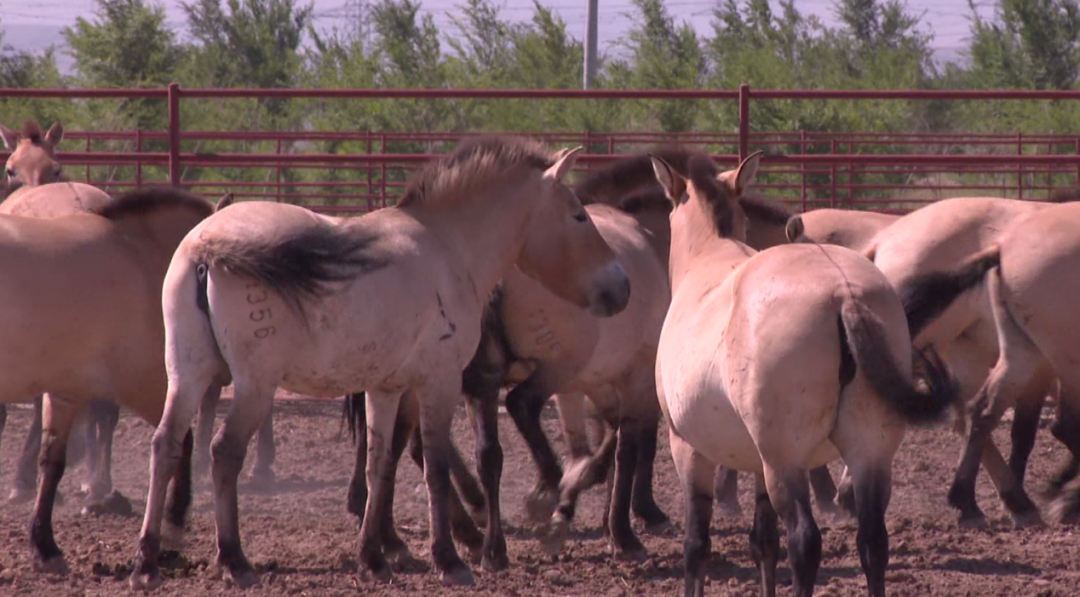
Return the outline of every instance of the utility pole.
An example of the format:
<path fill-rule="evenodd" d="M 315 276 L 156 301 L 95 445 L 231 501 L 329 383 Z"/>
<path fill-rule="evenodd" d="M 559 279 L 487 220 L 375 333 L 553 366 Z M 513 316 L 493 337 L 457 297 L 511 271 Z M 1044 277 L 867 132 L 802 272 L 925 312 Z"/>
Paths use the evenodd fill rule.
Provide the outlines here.
<path fill-rule="evenodd" d="M 597 67 L 597 41 L 598 19 L 598 0 L 588 0 L 585 42 L 584 67 L 584 90 L 592 89 Z"/>

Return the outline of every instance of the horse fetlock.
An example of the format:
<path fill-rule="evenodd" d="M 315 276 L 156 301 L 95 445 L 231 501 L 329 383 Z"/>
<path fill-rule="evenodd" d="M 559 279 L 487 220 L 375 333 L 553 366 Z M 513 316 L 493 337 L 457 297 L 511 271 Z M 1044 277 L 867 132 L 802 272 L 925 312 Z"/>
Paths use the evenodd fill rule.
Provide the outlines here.
<path fill-rule="evenodd" d="M 504 537 L 500 536 L 491 540 L 490 544 L 485 546 L 482 561 L 482 566 L 484 570 L 491 572 L 497 572 L 505 570 L 509 567 L 509 562 L 506 543 Z"/>
<path fill-rule="evenodd" d="M 384 556 L 391 565 L 402 566 L 409 564 L 415 559 L 408 547 L 404 542 L 400 541 L 394 545 L 387 542 L 384 548 Z"/>
<path fill-rule="evenodd" d="M 242 589 L 249 588 L 258 584 L 259 579 L 252 566 L 242 554 L 236 554 L 229 556 L 223 556 L 219 553 L 217 564 L 218 569 L 223 573 L 223 577 L 227 585 L 235 586 Z"/>
<path fill-rule="evenodd" d="M 629 536 L 617 540 L 615 536 L 623 533 L 613 533 L 610 537 L 609 545 L 612 555 L 618 560 L 637 563 L 642 563 L 649 559 L 648 552 L 644 545 L 630 532 Z"/>
<path fill-rule="evenodd" d="M 463 563 L 459 566 L 455 566 L 440 572 L 440 580 L 443 585 L 448 587 L 457 586 L 471 586 L 475 585 L 475 580 L 472 571 Z"/>

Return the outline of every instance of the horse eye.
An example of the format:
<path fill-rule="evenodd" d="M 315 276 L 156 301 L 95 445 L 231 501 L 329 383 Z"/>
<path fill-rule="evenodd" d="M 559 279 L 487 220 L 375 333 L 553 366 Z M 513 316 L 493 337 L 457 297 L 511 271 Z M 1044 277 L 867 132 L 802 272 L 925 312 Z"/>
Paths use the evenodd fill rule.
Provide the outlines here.
<path fill-rule="evenodd" d="M 15 178 L 16 173 L 14 169 L 10 167 L 6 169 L 6 173 L 8 178 Z"/>
<path fill-rule="evenodd" d="M 53 173 L 55 177 L 59 177 L 60 176 L 62 171 L 62 166 L 58 166 L 54 169 Z"/>
<path fill-rule="evenodd" d="M 587 217 L 584 211 L 575 214 L 574 219 L 578 222 L 583 223 L 587 221 Z"/>

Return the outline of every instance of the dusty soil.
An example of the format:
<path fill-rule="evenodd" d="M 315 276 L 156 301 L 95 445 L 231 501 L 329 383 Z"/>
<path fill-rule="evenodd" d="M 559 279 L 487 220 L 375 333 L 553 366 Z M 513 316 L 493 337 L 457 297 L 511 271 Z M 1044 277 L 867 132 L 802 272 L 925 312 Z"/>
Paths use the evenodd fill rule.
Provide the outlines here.
<path fill-rule="evenodd" d="M 477 586 L 470 590 L 443 590 L 429 568 L 426 495 L 418 469 L 407 460 L 400 469 L 395 513 L 401 534 L 418 560 L 399 572 L 389 587 L 355 579 L 356 519 L 345 512 L 346 485 L 353 455 L 346 433 L 341 433 L 339 401 L 286 400 L 276 408 L 278 488 L 271 494 L 259 494 L 242 485 L 240 507 L 245 552 L 262 573 L 262 584 L 248 593 L 254 595 L 379 595 L 418 594 L 618 596 L 682 593 L 681 532 L 643 537 L 652 557 L 643 565 L 613 561 L 599 532 L 602 497 L 596 489 L 585 496 L 576 523 L 576 533 L 557 561 L 542 555 L 534 529 L 523 522 L 522 498 L 533 482 L 531 462 L 509 419 L 503 418 L 502 436 L 506 453 L 503 498 L 512 569 L 495 575 L 476 569 Z M 980 476 L 978 499 L 992 522 L 990 531 L 960 530 L 944 499 L 960 444 L 948 430 L 910 431 L 895 463 L 894 493 L 887 517 L 892 547 L 888 589 L 893 596 L 1063 596 L 1080 594 L 1080 539 L 1075 528 L 1061 527 L 1044 530 L 1013 530 L 987 479 Z M 71 467 L 60 488 L 67 499 L 55 512 L 56 536 L 74 572 L 67 577 L 46 577 L 31 571 L 27 536 L 31 505 L 0 505 L 0 535 L 8 546 L 0 552 L 0 595 L 124 595 L 146 498 L 150 426 L 125 412 L 117 431 L 114 476 L 117 489 L 133 501 L 135 515 L 83 517 L 76 492 L 84 466 Z M 161 595 L 219 595 L 227 588 L 214 572 L 213 513 L 207 478 L 198 479 L 186 551 L 169 559 Z M 757 577 L 745 543 L 752 506 L 749 477 L 741 482 L 742 519 L 714 517 L 708 595 L 757 596 Z M 865 585 L 855 546 L 855 526 L 820 516 L 825 552 L 816 595 L 862 595 Z M 657 500 L 680 529 L 683 512 L 682 498 L 662 428 L 656 485 Z M 0 485 L 6 494 L 31 409 L 14 407 L 0 450 Z M 1028 488 L 1038 489 L 1066 456 L 1045 429 L 1045 419 L 1030 467 Z M 454 425 L 460 447 L 471 452 L 472 438 L 462 409 Z M 780 595 L 790 594 L 790 574 L 782 563 Z M 544 412 L 549 435 L 555 430 L 552 409 Z M 998 444 L 1007 448 L 1007 434 L 998 430 Z M 255 454 L 249 450 L 249 469 Z"/>

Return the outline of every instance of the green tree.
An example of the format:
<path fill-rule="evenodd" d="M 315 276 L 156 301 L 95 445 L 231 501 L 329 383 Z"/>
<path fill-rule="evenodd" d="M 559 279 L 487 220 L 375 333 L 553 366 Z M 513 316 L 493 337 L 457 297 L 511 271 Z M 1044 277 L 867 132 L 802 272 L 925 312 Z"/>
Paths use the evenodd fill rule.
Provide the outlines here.
<path fill-rule="evenodd" d="M 980 88 L 1002 88 L 1069 89 L 1074 86 L 1080 73 L 1080 8 L 1076 0 L 998 0 L 994 20 L 984 20 L 972 9 L 972 37 L 969 51 L 971 62 L 969 85 Z"/>

